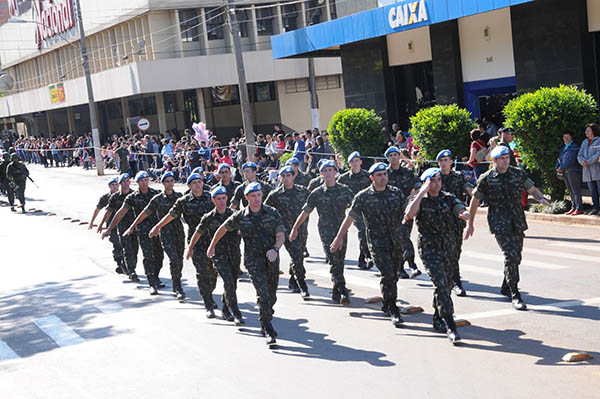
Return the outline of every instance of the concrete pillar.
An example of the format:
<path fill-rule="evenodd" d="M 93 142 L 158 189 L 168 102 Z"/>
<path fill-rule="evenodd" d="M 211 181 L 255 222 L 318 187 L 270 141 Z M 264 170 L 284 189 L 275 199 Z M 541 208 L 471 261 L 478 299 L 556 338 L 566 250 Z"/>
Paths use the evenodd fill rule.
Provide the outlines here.
<path fill-rule="evenodd" d="M 308 23 L 306 13 L 306 6 L 305 2 L 301 2 L 300 5 L 301 6 L 300 9 L 301 16 L 300 17 L 300 24 L 299 28 L 302 27 L 306 27 L 307 23 Z"/>
<path fill-rule="evenodd" d="M 285 32 L 285 30 L 283 26 L 282 9 L 282 8 L 281 4 L 277 4 L 274 8 L 275 8 L 275 17 L 274 30 L 273 34 L 277 34 Z"/>
<path fill-rule="evenodd" d="M 167 129 L 166 117 L 164 104 L 164 100 L 163 93 L 161 92 L 156 92 L 155 95 L 155 100 L 157 105 L 157 109 L 159 129 L 159 133 L 165 133 Z"/>
<path fill-rule="evenodd" d="M 49 134 L 52 135 L 53 130 L 54 132 L 53 118 L 52 111 L 48 110 L 46 112 L 46 117 L 48 129 Z"/>
<path fill-rule="evenodd" d="M 329 21 L 331 20 L 331 13 L 330 0 L 325 0 L 324 8 L 325 7 L 326 20 Z"/>
<path fill-rule="evenodd" d="M 202 88 L 197 88 L 196 91 L 197 101 L 198 113 L 200 120 L 206 123 L 206 113 L 204 105 L 204 101 L 203 92 Z"/>
<path fill-rule="evenodd" d="M 251 5 L 249 11 L 247 10 L 249 17 L 248 35 L 250 40 L 249 50 L 252 51 L 256 50 L 258 46 L 257 42 L 259 41 L 257 21 L 257 12 L 254 5 Z"/>
<path fill-rule="evenodd" d="M 67 107 L 67 117 L 68 121 L 69 133 L 71 133 L 71 132 L 75 133 L 75 121 L 74 117 L 73 108 L 71 107 Z"/>
<path fill-rule="evenodd" d="M 208 35 L 206 22 L 206 18 L 205 9 L 203 8 L 199 10 L 200 18 L 200 24 L 198 28 L 200 30 L 199 34 L 200 44 L 203 51 L 202 55 L 210 55 L 211 53 L 208 44 Z"/>
<path fill-rule="evenodd" d="M 127 97 L 122 97 L 121 99 L 121 103 L 123 119 L 124 128 L 126 133 L 130 132 L 129 127 L 128 119 L 130 115 L 129 105 Z"/>

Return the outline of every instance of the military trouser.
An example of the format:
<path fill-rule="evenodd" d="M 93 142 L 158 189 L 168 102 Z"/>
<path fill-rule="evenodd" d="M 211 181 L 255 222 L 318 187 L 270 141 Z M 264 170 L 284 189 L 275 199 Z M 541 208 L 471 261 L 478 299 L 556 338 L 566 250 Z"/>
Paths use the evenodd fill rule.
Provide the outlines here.
<path fill-rule="evenodd" d="M 524 236 L 524 232 L 508 232 L 495 234 L 496 240 L 504 255 L 504 278 L 508 286 L 513 294 L 517 292 L 518 284 L 520 280 L 519 271 L 519 266 L 521 262 Z"/>
<path fill-rule="evenodd" d="M 425 238 L 419 237 L 418 243 L 419 253 L 425 268 L 427 274 L 435 287 L 433 301 L 434 313 L 442 317 L 451 317 L 454 312 L 453 303 L 450 294 L 450 281 L 445 271 L 450 269 L 450 252 L 448 247 L 453 247 L 450 242 L 451 238 L 449 237 L 444 238 L 439 236 Z"/>
<path fill-rule="evenodd" d="M 194 266 L 196 270 L 196 278 L 199 292 L 205 302 L 205 306 L 208 310 L 210 304 L 212 306 L 212 294 L 216 286 L 217 273 L 213 264 L 206 256 L 206 246 L 199 241 L 195 244 L 192 260 Z"/>
<path fill-rule="evenodd" d="M 9 182 L 9 189 L 7 192 L 8 199 L 10 206 L 14 206 L 15 197 L 20 201 L 21 205 L 25 206 L 25 194 L 24 196 L 26 185 L 26 180 L 13 180 L 14 185 L 10 188 L 11 184 Z"/>
<path fill-rule="evenodd" d="M 162 265 L 164 258 L 163 248 L 162 248 L 159 237 L 149 238 L 148 235 L 149 231 L 143 229 L 138 229 L 138 233 L 139 245 L 142 250 L 144 271 L 148 279 L 149 285 L 154 285 L 157 281 Z"/>
<path fill-rule="evenodd" d="M 179 231 L 175 229 L 165 229 L 170 225 L 166 225 L 160 232 L 160 240 L 164 251 L 169 259 L 170 271 L 173 282 L 177 280 L 181 280 L 182 275 L 183 261 L 185 246 L 185 239 L 183 230 Z"/>
<path fill-rule="evenodd" d="M 366 227 L 362 218 L 363 217 L 358 217 L 353 224 L 357 228 L 358 232 L 359 245 L 360 249 L 360 254 L 362 258 L 371 258 L 370 250 L 369 247 L 366 234 Z"/>
<path fill-rule="evenodd" d="M 119 267 L 123 268 L 125 266 L 124 262 L 123 251 L 117 230 L 113 228 L 110 233 L 109 240 L 113 247 L 112 253 L 114 261 L 116 262 Z M 124 270 L 122 271 L 125 273 L 128 271 Z"/>
<path fill-rule="evenodd" d="M 320 235 L 323 248 L 327 261 L 330 265 L 330 272 L 332 281 L 334 286 L 345 287 L 344 268 L 344 264 L 347 247 L 347 240 L 345 237 L 342 248 L 332 254 L 329 247 L 335 238 L 335 234 L 337 231 L 332 234 L 324 233 L 320 231 Z"/>
<path fill-rule="evenodd" d="M 461 280 L 459 263 L 462 250 L 463 239 L 463 235 L 464 229 L 457 227 L 453 233 L 454 245 L 454 250 L 451 255 L 451 260 L 449 264 L 448 270 L 446 272 L 448 276 L 449 282 L 451 287 L 455 285 L 460 284 Z"/>
<path fill-rule="evenodd" d="M 125 226 L 121 228 L 119 223 L 118 231 L 119 239 L 121 246 L 123 249 L 125 263 L 127 270 L 124 271 L 129 275 L 136 272 L 137 260 L 139 246 L 137 234 L 131 234 L 127 236 L 123 236 L 123 234 L 129 226 Z"/>
<path fill-rule="evenodd" d="M 286 232 L 286 238 L 284 245 L 291 259 L 290 268 L 290 275 L 299 280 L 305 280 L 306 271 L 304 265 L 304 255 L 303 253 L 306 246 L 306 241 L 307 233 L 305 228 L 299 228 L 297 239 L 293 241 L 289 241 L 289 233 Z"/>
<path fill-rule="evenodd" d="M 406 224 L 402 224 L 400 227 L 402 234 L 402 243 L 403 258 L 405 262 L 410 259 L 414 259 L 415 255 L 415 249 L 410 237 L 412 230 L 414 222 L 415 221 L 411 220 Z"/>
<path fill-rule="evenodd" d="M 383 299 L 383 303 L 385 307 L 396 304 L 397 294 L 397 290 L 398 272 L 403 264 L 402 254 L 394 250 L 395 246 L 390 242 L 372 244 L 370 250 L 371 255 L 381 274 L 380 287 Z"/>
<path fill-rule="evenodd" d="M 264 322 L 272 320 L 274 311 L 273 307 L 277 300 L 276 294 L 279 278 L 279 257 L 273 262 L 269 262 L 265 255 L 260 256 L 254 255 L 244 255 L 244 263 L 249 273 L 250 278 L 257 294 L 257 303 L 259 310 L 259 321 Z"/>
<path fill-rule="evenodd" d="M 14 192 L 10 184 L 9 184 L 7 180 L 5 183 L 6 195 L 9 203 L 11 207 L 14 206 Z"/>
<path fill-rule="evenodd" d="M 223 281 L 224 289 L 224 293 L 222 297 L 222 302 L 232 310 L 238 310 L 237 293 L 236 295 L 238 277 L 240 268 L 241 255 L 240 255 L 239 251 L 236 253 L 228 253 L 216 255 L 212 258 L 212 262 L 218 273 Z"/>

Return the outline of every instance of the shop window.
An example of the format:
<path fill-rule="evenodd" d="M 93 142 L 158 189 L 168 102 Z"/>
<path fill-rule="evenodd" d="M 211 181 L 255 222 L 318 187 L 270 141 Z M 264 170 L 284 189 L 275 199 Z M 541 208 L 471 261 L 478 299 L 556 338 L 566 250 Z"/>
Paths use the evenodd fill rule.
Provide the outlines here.
<path fill-rule="evenodd" d="M 208 40 L 220 40 L 224 39 L 224 30 L 223 26 L 225 22 L 224 19 L 224 12 L 222 7 L 215 7 L 217 8 L 206 9 L 206 24 L 207 30 Z"/>
<path fill-rule="evenodd" d="M 247 10 L 243 9 L 239 10 L 237 10 L 237 14 L 238 22 L 240 30 L 240 37 L 245 38 L 249 37 L 249 32 L 248 28 L 249 24 L 249 19 L 248 15 Z"/>
<path fill-rule="evenodd" d="M 311 0 L 306 3 L 306 20 L 307 26 L 313 25 L 321 22 L 326 19 L 324 4 L 319 4 L 319 0 Z"/>
<path fill-rule="evenodd" d="M 143 99 L 139 98 L 141 99 L 133 99 L 128 101 L 129 103 L 129 107 L 130 115 L 133 116 L 140 116 L 145 115 L 144 108 L 144 103 Z"/>
<path fill-rule="evenodd" d="M 298 16 L 298 12 L 295 4 L 290 5 L 282 5 L 282 16 L 283 28 L 287 32 L 298 29 L 298 22 L 297 24 Z"/>
<path fill-rule="evenodd" d="M 192 9 L 185 10 L 179 10 L 180 27 L 181 33 L 181 38 L 183 42 L 192 42 L 199 41 L 198 27 L 199 23 L 199 19 L 197 15 L 196 10 Z"/>
<path fill-rule="evenodd" d="M 272 8 L 259 8 L 256 10 L 257 16 L 257 28 L 259 36 L 264 36 L 273 35 L 273 13 Z"/>
<path fill-rule="evenodd" d="M 145 115 L 156 115 L 157 113 L 157 107 L 155 95 L 151 97 L 148 97 L 144 98 L 144 107 Z"/>
<path fill-rule="evenodd" d="M 254 84 L 254 101 L 257 102 L 276 101 L 276 91 L 274 82 L 270 82 L 263 82 Z"/>
<path fill-rule="evenodd" d="M 173 92 L 165 92 L 163 95 L 164 104 L 164 108 L 166 113 L 173 113 L 177 111 L 176 94 Z"/>
<path fill-rule="evenodd" d="M 120 102 L 109 102 L 106 107 L 107 113 L 109 119 L 119 119 L 123 117 L 122 109 L 121 104 Z"/>

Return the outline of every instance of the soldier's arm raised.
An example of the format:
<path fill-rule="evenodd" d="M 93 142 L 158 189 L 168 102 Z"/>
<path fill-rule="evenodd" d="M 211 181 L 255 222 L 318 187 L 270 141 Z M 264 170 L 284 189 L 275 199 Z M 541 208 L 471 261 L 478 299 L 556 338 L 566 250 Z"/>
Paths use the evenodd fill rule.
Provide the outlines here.
<path fill-rule="evenodd" d="M 431 179 L 427 179 L 425 183 L 421 187 L 415 196 L 411 199 L 410 199 L 405 211 L 403 223 L 404 224 L 408 223 L 408 221 L 415 218 L 420 208 L 421 201 L 427 192 L 431 183 Z"/>

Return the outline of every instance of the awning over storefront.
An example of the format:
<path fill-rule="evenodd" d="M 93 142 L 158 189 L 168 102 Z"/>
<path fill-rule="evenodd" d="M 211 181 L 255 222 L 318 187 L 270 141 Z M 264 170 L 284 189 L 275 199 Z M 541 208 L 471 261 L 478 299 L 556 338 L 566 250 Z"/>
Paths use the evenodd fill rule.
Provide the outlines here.
<path fill-rule="evenodd" d="M 404 0 L 387 6 L 372 9 L 323 23 L 277 35 L 271 38 L 272 52 L 275 59 L 291 57 L 309 53 L 332 56 L 333 52 L 332 48 L 346 44 L 442 22 L 529 2 L 535 0 Z"/>

